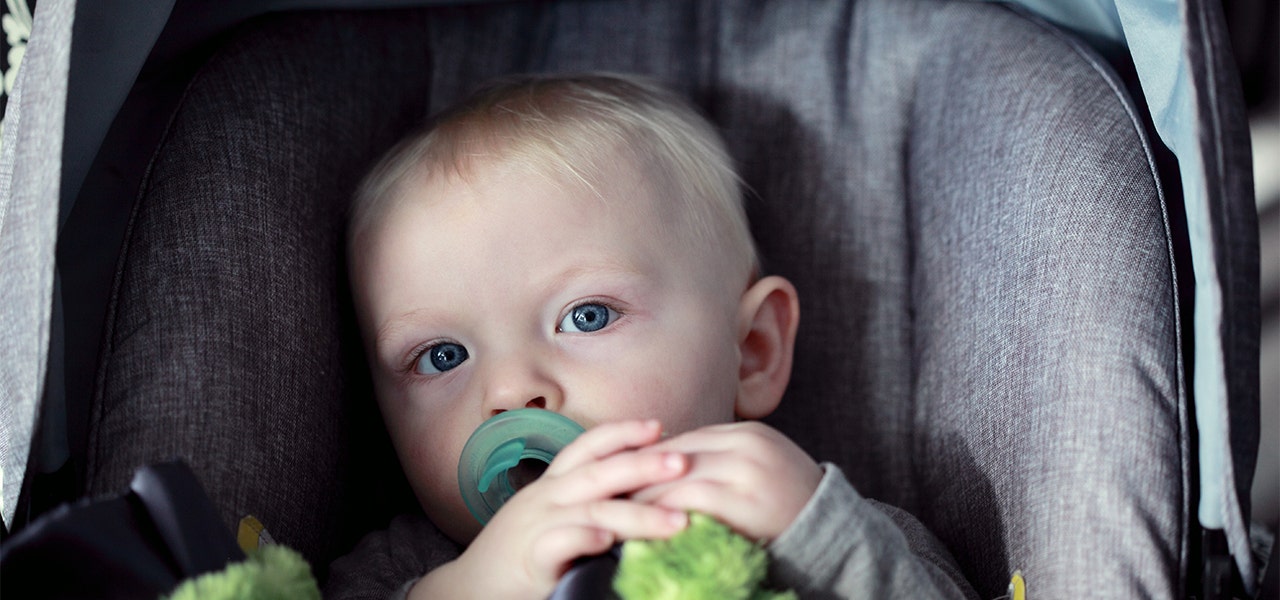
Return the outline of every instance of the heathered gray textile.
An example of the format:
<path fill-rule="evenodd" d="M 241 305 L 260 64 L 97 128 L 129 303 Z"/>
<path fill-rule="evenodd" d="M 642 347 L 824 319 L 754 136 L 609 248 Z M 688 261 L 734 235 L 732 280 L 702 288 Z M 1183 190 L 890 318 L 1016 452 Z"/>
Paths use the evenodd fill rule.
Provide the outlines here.
<path fill-rule="evenodd" d="M 1190 516 L 1189 439 L 1186 391 L 1181 380 L 1170 252 L 1161 202 L 1138 125 L 1105 72 L 1087 59 L 1068 63 L 1048 58 L 1066 43 L 1031 26 L 964 44 L 982 24 L 972 12 L 934 41 L 953 50 L 924 67 L 914 109 L 908 196 L 914 233 L 913 309 L 916 427 L 917 484 L 934 495 L 917 513 L 949 546 L 985 595 L 998 591 L 1012 570 L 1021 569 L 1037 597 L 1177 597 L 1184 584 Z"/>
<path fill-rule="evenodd" d="M 32 34 L 5 111 L 4 139 L 0 147 L 0 511 L 6 526 L 11 525 L 25 472 L 45 377 L 50 331 L 51 294 L 53 289 L 59 190 L 66 92 L 75 1 L 42 3 L 34 15 Z"/>
<path fill-rule="evenodd" d="M 154 159 L 136 206 L 117 278 L 90 429 L 87 484 L 90 495 L 107 495 L 125 488 L 137 466 L 176 457 L 186 460 L 208 490 L 231 532 L 245 515 L 256 516 L 276 539 L 297 549 L 321 568 L 348 546 L 351 524 L 366 521 L 386 490 L 379 473 L 362 464 L 384 438 L 366 433 L 380 431 L 351 317 L 344 271 L 344 215 L 347 200 L 370 160 L 422 115 L 415 101 L 423 95 L 422 60 L 429 55 L 422 40 L 362 35 L 366 32 L 423 25 L 425 14 L 306 15 L 296 29 L 285 19 L 223 49 L 193 81 Z"/>

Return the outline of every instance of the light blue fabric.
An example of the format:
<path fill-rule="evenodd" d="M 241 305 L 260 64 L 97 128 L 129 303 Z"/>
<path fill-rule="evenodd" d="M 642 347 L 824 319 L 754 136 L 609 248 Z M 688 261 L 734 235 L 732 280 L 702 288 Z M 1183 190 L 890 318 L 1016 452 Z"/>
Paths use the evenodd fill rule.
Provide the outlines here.
<path fill-rule="evenodd" d="M 1224 530 L 1245 582 L 1254 582 L 1245 519 L 1235 493 L 1235 475 L 1232 462 L 1225 363 L 1220 331 L 1223 321 L 1223 301 L 1220 274 L 1217 269 L 1204 156 L 1199 141 L 1200 130 L 1192 69 L 1185 43 L 1190 34 L 1183 15 L 1188 6 L 1179 0 L 1094 0 L 1071 2 L 1048 0 L 1012 0 L 1017 4 L 1081 36 L 1105 53 L 1127 46 L 1158 135 L 1178 159 L 1185 207 L 1195 288 L 1194 305 L 1194 354 L 1192 372 L 1200 476 L 1199 523 L 1206 528 Z"/>
<path fill-rule="evenodd" d="M 1125 36 L 1115 0 L 1074 0 L 1070 2 L 1059 0 L 1012 0 L 1017 4 L 1047 20 L 1074 33 L 1087 40 L 1094 46 L 1107 50 L 1123 51 Z"/>
<path fill-rule="evenodd" d="M 1192 269 L 1196 280 L 1194 326 L 1195 352 L 1193 375 L 1197 425 L 1200 434 L 1199 451 L 1201 494 L 1198 514 L 1201 524 L 1207 528 L 1222 529 L 1241 522 L 1238 504 L 1232 496 L 1234 488 L 1229 446 L 1225 375 L 1221 345 L 1218 331 L 1222 321 L 1222 299 L 1212 240 L 1208 193 L 1201 150 L 1196 140 L 1199 128 L 1178 3 L 1169 0 L 1121 3 L 1118 9 L 1129 34 L 1131 54 L 1158 133 L 1166 145 L 1178 156 L 1192 253 Z"/>

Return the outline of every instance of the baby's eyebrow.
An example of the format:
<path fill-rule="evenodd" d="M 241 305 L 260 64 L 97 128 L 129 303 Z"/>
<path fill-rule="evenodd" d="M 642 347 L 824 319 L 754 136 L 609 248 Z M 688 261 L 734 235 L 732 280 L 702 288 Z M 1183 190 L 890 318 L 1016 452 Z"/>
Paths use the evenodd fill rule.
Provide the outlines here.
<path fill-rule="evenodd" d="M 387 340 L 392 338 L 402 330 L 407 328 L 409 324 L 415 321 L 421 320 L 423 313 L 429 312 L 425 309 L 420 308 L 411 310 L 389 319 L 380 325 L 376 331 L 374 337 L 374 347 L 380 356 L 387 345 Z"/>
<path fill-rule="evenodd" d="M 571 266 L 559 272 L 548 280 L 552 286 L 572 280 L 586 277 L 612 275 L 643 276 L 644 272 L 637 267 L 619 262 L 598 262 L 600 263 L 580 264 Z"/>
<path fill-rule="evenodd" d="M 585 279 L 601 278 L 607 281 L 634 280 L 638 278 L 643 278 L 647 275 L 642 268 L 621 262 L 613 261 L 603 261 L 572 265 L 544 279 L 541 284 L 541 295 L 545 297 L 550 296 L 573 282 Z"/>

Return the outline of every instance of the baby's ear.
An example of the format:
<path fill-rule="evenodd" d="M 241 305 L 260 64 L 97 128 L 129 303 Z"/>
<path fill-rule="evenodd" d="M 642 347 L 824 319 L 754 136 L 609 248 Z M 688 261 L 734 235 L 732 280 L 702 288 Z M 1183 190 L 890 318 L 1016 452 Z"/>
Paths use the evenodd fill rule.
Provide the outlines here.
<path fill-rule="evenodd" d="M 739 387 L 735 410 L 737 417 L 747 419 L 760 419 L 773 412 L 779 403 L 790 379 L 799 313 L 798 295 L 794 286 L 786 279 L 778 276 L 768 276 L 759 280 L 744 292 L 739 306 L 738 321 L 739 326 L 738 341 L 741 359 L 739 373 Z"/>

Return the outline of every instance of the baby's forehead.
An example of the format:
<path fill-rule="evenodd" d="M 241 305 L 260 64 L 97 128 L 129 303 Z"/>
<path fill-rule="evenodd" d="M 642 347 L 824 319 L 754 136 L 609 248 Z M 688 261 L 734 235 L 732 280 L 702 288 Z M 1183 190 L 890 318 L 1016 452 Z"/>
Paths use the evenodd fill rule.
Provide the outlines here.
<path fill-rule="evenodd" d="M 443 163 L 425 162 L 415 174 L 407 178 L 392 192 L 396 198 L 392 206 L 418 202 L 428 209 L 482 197 L 489 201 L 483 208 L 494 210 L 509 208 L 508 202 L 539 201 L 519 193 L 519 189 L 549 186 L 557 190 L 560 196 L 580 198 L 605 210 L 634 217 L 636 211 L 671 218 L 679 217 L 689 203 L 675 201 L 679 194 L 671 177 L 648 161 L 636 157 L 634 153 L 606 149 L 589 161 L 572 161 L 564 157 L 544 156 L 532 159 L 525 153 L 516 156 L 476 154 L 462 161 Z M 503 184 L 507 193 L 491 193 L 495 182 Z"/>
<path fill-rule="evenodd" d="M 699 196 L 697 186 L 684 182 L 666 168 L 668 163 L 645 156 L 641 151 L 623 144 L 605 144 L 588 160 L 576 154 L 555 154 L 536 146 L 495 148 L 472 144 L 468 153 L 425 157 L 392 191 L 379 221 L 395 220 L 402 206 L 430 212 L 444 211 L 457 202 L 482 202 L 484 210 L 507 211 L 514 202 L 545 202 L 519 193 L 524 187 L 551 186 L 564 195 L 582 199 L 576 210 L 604 211 L 652 234 L 655 243 L 673 243 L 701 256 L 724 258 L 734 272 L 753 269 L 755 259 L 749 236 L 722 211 L 711 207 L 717 201 Z M 507 183 L 500 193 L 489 193 L 497 182 Z M 561 206 L 547 210 L 564 210 Z"/>
<path fill-rule="evenodd" d="M 505 235 L 528 235 L 527 222 L 498 217 L 504 213 L 527 213 L 531 211 L 555 216 L 540 223 L 542 227 L 571 232 L 583 227 L 600 227 L 605 220 L 619 223 L 627 230 L 641 233 L 637 240 L 645 246 L 656 247 L 655 253 L 686 257 L 684 262 L 692 262 L 693 254 L 704 255 L 702 249 L 694 249 L 697 236 L 685 203 L 672 200 L 675 196 L 664 182 L 625 161 L 617 161 L 590 181 L 570 172 L 533 168 L 526 164 L 514 164 L 509 161 L 478 161 L 461 170 L 449 169 L 424 170 L 420 175 L 407 179 L 380 219 L 381 225 L 374 228 L 379 236 L 394 232 L 399 236 L 438 235 L 451 228 L 466 227 L 466 235 L 482 235 L 501 245 Z M 581 217 L 588 213 L 601 218 L 584 225 Z M 405 220 L 410 213 L 425 215 L 424 219 Z"/>

